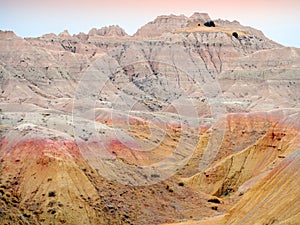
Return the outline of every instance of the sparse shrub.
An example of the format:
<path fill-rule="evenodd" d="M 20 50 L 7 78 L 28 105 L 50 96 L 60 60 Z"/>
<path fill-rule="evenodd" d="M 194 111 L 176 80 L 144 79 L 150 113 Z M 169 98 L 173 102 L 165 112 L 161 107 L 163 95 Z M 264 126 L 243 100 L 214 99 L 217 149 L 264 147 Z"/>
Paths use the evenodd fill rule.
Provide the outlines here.
<path fill-rule="evenodd" d="M 8 203 L 8 200 L 6 196 L 4 194 L 1 198 L 1 200 L 5 202 L 6 203 Z"/>
<path fill-rule="evenodd" d="M 232 192 L 233 192 L 235 191 L 230 188 L 229 188 L 226 190 L 225 191 L 223 195 L 226 196 L 227 196 Z"/>
<path fill-rule="evenodd" d="M 7 186 L 5 185 L 1 185 L 0 188 L 3 189 L 7 189 Z"/>
<path fill-rule="evenodd" d="M 237 32 L 233 32 L 232 35 L 234 37 L 238 39 L 239 36 Z"/>
<path fill-rule="evenodd" d="M 215 206 L 211 206 L 212 211 L 213 210 L 217 210 L 218 208 L 218 206 L 214 205 Z"/>
<path fill-rule="evenodd" d="M 51 191 L 48 193 L 48 197 L 55 197 L 56 196 L 56 192 L 55 191 Z"/>
<path fill-rule="evenodd" d="M 30 218 L 32 216 L 30 214 L 26 213 L 25 213 L 22 215 L 26 218 Z"/>
<path fill-rule="evenodd" d="M 55 201 L 50 201 L 47 206 L 49 207 L 53 207 L 56 203 Z"/>
<path fill-rule="evenodd" d="M 215 27 L 215 25 L 214 21 L 208 21 L 204 23 L 204 26 L 209 27 Z"/>
<path fill-rule="evenodd" d="M 151 177 L 154 178 L 159 178 L 161 176 L 158 174 L 151 174 Z"/>
<path fill-rule="evenodd" d="M 215 196 L 213 196 L 209 198 L 208 201 L 209 202 L 220 204 L 221 202 L 221 200 Z"/>
<path fill-rule="evenodd" d="M 11 201 L 13 202 L 11 203 L 19 203 L 19 199 L 15 197 L 12 197 Z"/>
<path fill-rule="evenodd" d="M 168 185 L 167 185 L 166 189 L 170 192 L 174 192 L 174 188 Z"/>
<path fill-rule="evenodd" d="M 184 186 L 184 182 L 181 181 L 177 184 L 180 186 Z"/>

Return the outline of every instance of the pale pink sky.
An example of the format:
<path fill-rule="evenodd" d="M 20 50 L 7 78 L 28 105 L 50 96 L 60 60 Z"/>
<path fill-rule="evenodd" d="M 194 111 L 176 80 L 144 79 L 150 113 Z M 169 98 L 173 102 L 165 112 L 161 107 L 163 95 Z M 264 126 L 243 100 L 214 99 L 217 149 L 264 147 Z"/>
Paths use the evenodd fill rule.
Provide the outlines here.
<path fill-rule="evenodd" d="M 160 15 L 179 14 L 191 15 L 195 12 L 207 12 L 213 20 L 219 18 L 231 20 L 237 20 L 244 25 L 248 25 L 262 30 L 269 38 L 286 45 L 300 47 L 300 26 L 299 24 L 300 0 L 258 0 L 246 1 L 230 0 L 226 1 L 218 0 L 154 0 L 150 1 L 132 0 L 127 1 L 119 0 L 102 0 L 98 1 L 94 0 L 0 0 L 0 30 L 13 30 L 17 35 L 24 36 L 39 36 L 43 34 L 52 32 L 57 34 L 67 28 L 72 33 L 87 32 L 94 27 L 98 28 L 108 25 L 117 24 L 124 28 L 128 34 L 132 34 L 141 26 Z"/>

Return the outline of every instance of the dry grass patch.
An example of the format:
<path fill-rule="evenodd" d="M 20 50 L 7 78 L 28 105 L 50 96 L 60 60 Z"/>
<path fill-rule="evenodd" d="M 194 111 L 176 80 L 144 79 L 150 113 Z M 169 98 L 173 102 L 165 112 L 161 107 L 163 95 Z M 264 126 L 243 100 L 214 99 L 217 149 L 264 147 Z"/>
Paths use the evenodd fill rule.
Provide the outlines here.
<path fill-rule="evenodd" d="M 200 26 L 196 27 L 188 27 L 176 30 L 174 33 L 181 33 L 186 32 L 191 33 L 198 32 L 211 33 L 222 32 L 227 34 L 231 36 L 232 36 L 233 32 L 239 33 L 237 34 L 240 36 L 247 36 L 247 33 L 244 31 L 236 29 L 228 28 L 219 26 L 213 27 Z"/>

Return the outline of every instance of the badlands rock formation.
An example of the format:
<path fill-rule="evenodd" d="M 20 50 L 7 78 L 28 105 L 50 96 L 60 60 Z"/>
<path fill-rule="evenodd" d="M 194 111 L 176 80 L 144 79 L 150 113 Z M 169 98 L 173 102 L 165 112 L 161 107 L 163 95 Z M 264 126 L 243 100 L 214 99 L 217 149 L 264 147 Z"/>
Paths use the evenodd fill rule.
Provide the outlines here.
<path fill-rule="evenodd" d="M 20 38 L 11 31 L 0 31 L 0 200 L 0 224 L 159 224 L 163 223 L 190 224 L 290 224 L 297 224 L 300 218 L 299 172 L 300 126 L 300 85 L 299 81 L 300 49 L 282 46 L 265 37 L 262 32 L 250 27 L 243 26 L 236 21 L 214 20 L 215 27 L 206 27 L 204 23 L 212 20 L 207 14 L 196 13 L 189 17 L 182 15 L 161 16 L 142 27 L 131 37 L 119 26 L 110 26 L 71 36 L 67 30 L 57 35 L 50 33 L 37 38 Z"/>

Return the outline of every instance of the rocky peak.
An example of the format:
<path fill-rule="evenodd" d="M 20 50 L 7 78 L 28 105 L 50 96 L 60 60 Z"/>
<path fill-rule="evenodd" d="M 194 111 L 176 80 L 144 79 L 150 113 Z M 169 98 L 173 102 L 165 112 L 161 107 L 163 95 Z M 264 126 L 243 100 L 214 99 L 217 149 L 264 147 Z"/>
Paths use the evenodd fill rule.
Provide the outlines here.
<path fill-rule="evenodd" d="M 60 37 L 71 37 L 71 36 L 68 31 L 69 30 L 65 30 L 58 35 Z"/>
<path fill-rule="evenodd" d="M 57 35 L 53 33 L 48 33 L 50 34 L 45 34 L 41 36 L 41 39 L 56 39 L 57 37 Z"/>
<path fill-rule="evenodd" d="M 229 27 L 230 28 L 235 28 L 239 29 L 240 28 L 244 28 L 244 26 L 243 26 L 237 21 L 236 20 L 232 21 L 225 20 L 219 19 L 218 19 L 214 20 L 214 21 L 217 26 Z"/>
<path fill-rule="evenodd" d="M 153 21 L 150 22 L 143 26 L 139 29 L 138 30 L 134 36 L 146 37 L 150 37 L 159 36 L 164 33 L 167 32 L 171 32 L 171 31 L 185 27 L 187 24 L 188 19 L 187 17 L 183 15 L 179 15 L 179 16 L 171 14 L 172 15 L 167 15 L 159 16 Z"/>
<path fill-rule="evenodd" d="M 100 28 L 102 29 L 98 29 L 94 28 L 89 31 L 88 35 L 91 36 L 107 36 L 111 37 L 115 36 L 120 37 L 127 36 L 127 34 L 124 29 L 120 27 L 117 25 L 111 25 L 111 26 Z"/>
<path fill-rule="evenodd" d="M 192 27 L 203 26 L 206 22 L 211 21 L 211 19 L 207 13 L 201 13 L 195 12 L 193 15 L 188 18 L 187 27 Z"/>
<path fill-rule="evenodd" d="M 182 15 L 176 15 L 173 14 L 169 15 L 165 15 L 159 16 L 152 22 L 149 23 L 155 24 L 159 24 L 172 23 L 176 23 L 180 24 L 182 22 L 186 22 L 187 18 L 186 16 Z"/>
<path fill-rule="evenodd" d="M 206 13 L 202 13 L 196 12 L 191 16 L 188 18 L 193 21 L 199 21 L 197 20 L 202 21 L 206 21 L 204 22 L 209 21 L 211 20 L 210 16 Z"/>
<path fill-rule="evenodd" d="M 19 38 L 21 37 L 19 37 L 12 31 L 4 31 L 0 30 L 0 39 L 3 40 L 14 39 Z"/>
<path fill-rule="evenodd" d="M 75 36 L 77 36 L 77 38 L 79 38 L 81 40 L 88 40 L 88 35 L 82 32 L 81 32 Z"/>

